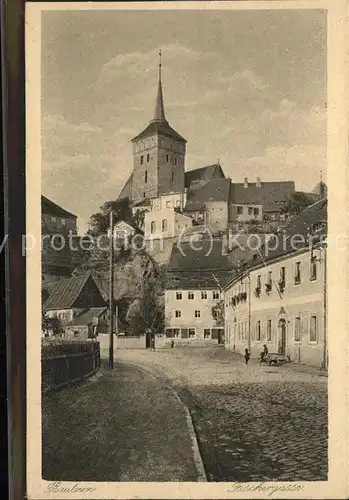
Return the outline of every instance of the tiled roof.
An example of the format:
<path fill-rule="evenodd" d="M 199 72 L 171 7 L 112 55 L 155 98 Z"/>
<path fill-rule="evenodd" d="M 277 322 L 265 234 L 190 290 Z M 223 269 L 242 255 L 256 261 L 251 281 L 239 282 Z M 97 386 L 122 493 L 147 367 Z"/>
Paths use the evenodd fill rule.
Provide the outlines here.
<path fill-rule="evenodd" d="M 151 121 L 149 124 L 140 134 L 133 138 L 131 142 L 134 142 L 138 140 L 152 135 L 157 133 L 172 138 L 174 138 L 183 142 L 188 142 L 184 138 L 171 127 L 167 121 L 163 120 L 158 120 L 154 121 Z"/>
<path fill-rule="evenodd" d="M 207 234 L 206 237 L 198 237 L 198 240 L 194 242 L 193 240 L 179 242 L 173 247 L 171 257 L 168 266 L 168 271 L 182 271 L 187 270 L 192 271 L 229 270 L 232 266 L 229 259 L 225 253 L 224 242 L 222 238 L 207 238 Z"/>
<path fill-rule="evenodd" d="M 167 273 L 166 277 L 165 290 L 172 290 L 180 289 L 191 290 L 195 289 L 210 290 L 216 290 L 225 286 L 225 284 L 231 280 L 234 274 L 232 271 L 228 271 L 222 272 L 218 271 L 212 272 L 203 272 L 193 271 L 191 272 L 176 272 Z"/>
<path fill-rule="evenodd" d="M 130 201 L 132 198 L 132 183 L 133 175 L 131 174 L 119 194 L 117 199 L 120 200 L 126 198 L 128 198 Z"/>
<path fill-rule="evenodd" d="M 283 205 L 291 194 L 295 192 L 295 185 L 293 181 L 285 181 L 283 182 L 261 182 L 261 186 L 257 187 L 256 183 L 248 183 L 248 187 L 244 187 L 244 183 L 232 183 L 230 194 L 230 203 L 235 204 L 249 204 L 263 205 L 263 209 L 264 211 L 281 209 Z"/>
<path fill-rule="evenodd" d="M 194 209 L 190 207 L 201 206 L 205 207 L 205 202 L 214 201 L 220 201 L 229 202 L 230 185 L 231 183 L 230 179 L 220 178 L 222 179 L 213 179 L 209 181 L 205 184 L 198 188 L 193 190 L 189 189 L 187 195 L 187 201 L 186 205 L 185 210 L 189 210 Z M 199 210 L 202 208 L 197 208 L 195 209 Z"/>
<path fill-rule="evenodd" d="M 41 199 L 41 213 L 64 218 L 77 218 L 77 216 L 66 210 L 44 196 L 42 194 Z"/>
<path fill-rule="evenodd" d="M 58 309 L 69 309 L 73 307 L 74 303 L 79 296 L 83 288 L 91 276 L 90 272 L 86 273 L 86 274 L 78 276 L 74 276 L 70 278 L 58 281 L 56 285 L 52 290 L 48 298 L 45 303 L 45 310 Z"/>
<path fill-rule="evenodd" d="M 99 317 L 102 313 L 106 311 L 107 307 L 103 307 L 101 308 L 91 308 L 85 311 L 78 315 L 70 322 L 69 322 L 68 326 L 72 326 L 77 325 L 75 326 L 87 325 L 91 324 L 93 318 Z"/>
<path fill-rule="evenodd" d="M 217 179 L 219 178 L 224 179 L 225 177 L 222 167 L 218 164 L 212 164 L 214 165 L 205 166 L 198 169 L 187 171 L 185 173 L 185 188 L 189 188 L 192 183 L 196 181 L 208 180 Z"/>

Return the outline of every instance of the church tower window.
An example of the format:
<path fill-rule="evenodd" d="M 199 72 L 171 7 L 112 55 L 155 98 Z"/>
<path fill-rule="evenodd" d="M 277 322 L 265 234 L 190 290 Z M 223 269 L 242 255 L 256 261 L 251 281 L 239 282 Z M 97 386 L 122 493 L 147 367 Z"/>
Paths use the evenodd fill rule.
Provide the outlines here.
<path fill-rule="evenodd" d="M 147 154 L 147 161 L 149 164 L 150 158 L 150 154 Z"/>
<path fill-rule="evenodd" d="M 166 161 L 168 164 L 169 160 L 169 156 L 167 153 L 166 157 Z"/>
<path fill-rule="evenodd" d="M 145 173 L 145 183 L 147 183 L 148 172 L 146 170 Z"/>
<path fill-rule="evenodd" d="M 174 183 L 175 176 L 174 172 L 172 172 L 171 177 L 171 182 Z"/>
<path fill-rule="evenodd" d="M 174 164 L 177 165 L 178 163 L 178 159 L 176 156 L 174 159 Z"/>
<path fill-rule="evenodd" d="M 143 154 L 140 158 L 140 163 L 142 166 L 144 159 Z"/>

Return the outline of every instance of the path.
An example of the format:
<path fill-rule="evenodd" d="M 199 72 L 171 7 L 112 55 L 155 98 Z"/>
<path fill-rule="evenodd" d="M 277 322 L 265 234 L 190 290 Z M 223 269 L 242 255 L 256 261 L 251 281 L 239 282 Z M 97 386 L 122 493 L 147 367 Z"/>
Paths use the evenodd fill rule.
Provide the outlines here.
<path fill-rule="evenodd" d="M 194 464 L 190 438 L 183 406 L 166 386 L 147 374 L 134 367 L 116 364 L 112 373 L 102 368 L 95 379 L 76 386 L 43 397 L 43 478 L 49 480 L 72 481 L 198 481 L 198 475 Z"/>
<path fill-rule="evenodd" d="M 122 362 L 133 363 L 146 369 L 173 386 L 190 409 L 197 433 L 201 452 L 208 478 L 212 481 L 266 481 L 279 480 L 287 481 L 326 480 L 328 467 L 327 458 L 327 379 L 317 370 L 300 370 L 295 366 L 275 367 L 261 366 L 253 361 L 246 367 L 242 358 L 219 348 L 183 348 L 152 351 L 144 350 L 115 350 L 115 358 Z"/>

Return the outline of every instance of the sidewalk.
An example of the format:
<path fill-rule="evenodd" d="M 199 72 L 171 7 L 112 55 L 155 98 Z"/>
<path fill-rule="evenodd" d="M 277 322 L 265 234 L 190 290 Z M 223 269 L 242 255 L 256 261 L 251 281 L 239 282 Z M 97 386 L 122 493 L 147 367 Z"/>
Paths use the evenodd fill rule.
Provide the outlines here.
<path fill-rule="evenodd" d="M 69 388 L 44 397 L 43 406 L 43 478 L 47 480 L 74 481 L 198 481 L 197 472 L 194 464 L 190 438 L 183 406 L 168 388 L 148 374 L 134 367 L 116 363 L 112 373 L 102 368 L 95 378 L 78 386 Z"/>

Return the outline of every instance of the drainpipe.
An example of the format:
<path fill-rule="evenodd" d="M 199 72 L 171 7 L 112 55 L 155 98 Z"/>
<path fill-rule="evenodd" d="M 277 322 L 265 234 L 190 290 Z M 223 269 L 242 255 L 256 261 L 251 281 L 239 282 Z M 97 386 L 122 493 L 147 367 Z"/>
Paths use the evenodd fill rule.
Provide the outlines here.
<path fill-rule="evenodd" d="M 323 301 L 324 307 L 323 311 L 324 325 L 324 340 L 323 361 L 323 368 L 326 369 L 327 367 L 327 260 L 326 243 L 323 248 L 324 252 L 324 284 L 323 291 L 324 297 Z"/>

